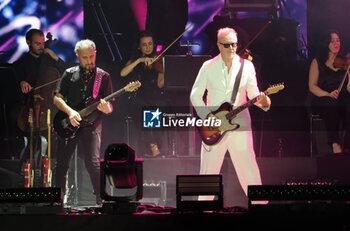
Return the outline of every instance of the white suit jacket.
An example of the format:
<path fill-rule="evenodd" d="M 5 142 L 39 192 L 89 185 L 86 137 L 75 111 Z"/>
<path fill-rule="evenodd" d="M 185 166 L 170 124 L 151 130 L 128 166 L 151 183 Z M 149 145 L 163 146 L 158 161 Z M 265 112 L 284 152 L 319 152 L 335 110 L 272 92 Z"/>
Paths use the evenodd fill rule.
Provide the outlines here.
<path fill-rule="evenodd" d="M 232 104 L 231 99 L 236 77 L 241 65 L 239 56 L 235 54 L 230 72 L 227 71 L 227 68 L 220 54 L 219 55 L 203 63 L 192 88 L 190 98 L 192 104 L 195 108 L 198 115 L 201 119 L 205 119 L 209 113 L 218 109 L 222 103 L 228 102 Z M 250 100 L 260 94 L 257 84 L 255 69 L 253 63 L 248 60 L 244 60 L 244 66 L 240 83 L 236 99 L 232 106 L 237 107 L 247 102 L 247 95 Z M 249 111 L 245 110 L 237 115 L 233 122 L 240 124 L 240 129 L 250 129 L 251 125 Z M 207 104 L 202 100 L 205 90 L 208 90 L 207 97 Z"/>

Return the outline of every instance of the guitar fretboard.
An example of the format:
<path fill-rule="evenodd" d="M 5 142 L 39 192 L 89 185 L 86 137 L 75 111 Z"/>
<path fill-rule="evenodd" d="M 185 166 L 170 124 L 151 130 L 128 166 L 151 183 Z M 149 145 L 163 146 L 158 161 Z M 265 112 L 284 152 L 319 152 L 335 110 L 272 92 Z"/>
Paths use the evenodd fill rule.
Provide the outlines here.
<path fill-rule="evenodd" d="M 91 105 L 79 111 L 79 114 L 84 117 L 86 115 L 90 113 L 95 110 L 100 102 L 98 101 Z M 123 88 L 105 97 L 104 100 L 108 102 L 109 101 L 115 97 L 119 96 L 125 93 L 126 92 L 125 88 Z"/>

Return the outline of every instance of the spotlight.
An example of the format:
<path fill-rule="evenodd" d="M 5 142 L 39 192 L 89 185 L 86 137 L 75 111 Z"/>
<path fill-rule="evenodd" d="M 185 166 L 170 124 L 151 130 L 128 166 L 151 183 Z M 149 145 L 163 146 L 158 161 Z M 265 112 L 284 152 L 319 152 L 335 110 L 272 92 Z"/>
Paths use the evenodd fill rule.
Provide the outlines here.
<path fill-rule="evenodd" d="M 143 188 L 143 159 L 135 159 L 135 151 L 125 143 L 113 143 L 108 146 L 105 152 L 105 157 L 101 161 L 101 198 L 104 200 L 102 208 L 102 212 L 115 214 L 124 213 L 131 213 L 136 212 L 140 203 L 137 201 L 142 198 Z"/>

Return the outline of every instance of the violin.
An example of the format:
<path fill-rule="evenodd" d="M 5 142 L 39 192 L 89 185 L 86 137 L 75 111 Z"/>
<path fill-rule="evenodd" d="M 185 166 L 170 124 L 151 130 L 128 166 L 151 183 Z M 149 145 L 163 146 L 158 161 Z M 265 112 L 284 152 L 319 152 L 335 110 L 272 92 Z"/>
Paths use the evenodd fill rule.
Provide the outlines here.
<path fill-rule="evenodd" d="M 158 54 L 157 52 L 152 62 L 148 66 L 147 68 L 153 69 L 160 73 L 164 73 L 163 66 L 162 62 L 159 61 L 163 56 L 166 51 L 177 41 L 181 38 L 184 33 L 193 28 L 193 24 L 188 27 L 173 41 L 163 50 Z"/>
<path fill-rule="evenodd" d="M 334 68 L 340 69 L 343 70 L 348 70 L 350 63 L 350 54 L 345 55 L 347 56 L 341 56 L 339 55 L 335 57 L 333 64 Z"/>
<path fill-rule="evenodd" d="M 153 70 L 159 73 L 164 73 L 163 62 L 161 62 L 162 58 L 160 57 L 163 57 L 158 55 L 160 54 L 156 53 L 154 56 L 154 59 L 152 63 L 146 66 L 145 64 L 145 69 L 149 70 Z"/>
<path fill-rule="evenodd" d="M 350 62 L 350 54 L 348 54 L 344 57 L 345 56 L 336 56 L 333 63 L 334 68 L 341 69 L 341 70 L 345 70 L 345 73 L 339 86 L 337 90 L 338 90 L 339 94 L 340 92 L 341 91 L 346 79 L 349 74 Z"/>
<path fill-rule="evenodd" d="M 152 63 L 152 64 L 147 66 L 148 69 L 150 70 L 154 70 L 159 73 L 163 73 L 164 72 L 163 63 L 162 63 L 158 60 Z"/>

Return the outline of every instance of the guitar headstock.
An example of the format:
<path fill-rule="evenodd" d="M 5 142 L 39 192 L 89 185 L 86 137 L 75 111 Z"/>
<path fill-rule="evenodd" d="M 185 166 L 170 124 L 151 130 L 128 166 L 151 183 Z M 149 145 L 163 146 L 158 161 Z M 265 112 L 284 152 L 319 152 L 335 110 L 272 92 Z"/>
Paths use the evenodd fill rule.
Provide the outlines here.
<path fill-rule="evenodd" d="M 50 121 L 51 115 L 51 111 L 49 108 L 47 111 L 47 126 L 50 127 Z"/>
<path fill-rule="evenodd" d="M 133 81 L 135 82 L 130 82 L 130 83 L 126 85 L 124 89 L 126 90 L 124 91 L 131 92 L 135 91 L 141 86 L 141 82 L 137 81 Z"/>
<path fill-rule="evenodd" d="M 267 95 L 274 94 L 284 89 L 284 83 L 278 83 L 280 84 L 276 84 L 271 86 L 264 92 L 266 96 Z"/>

